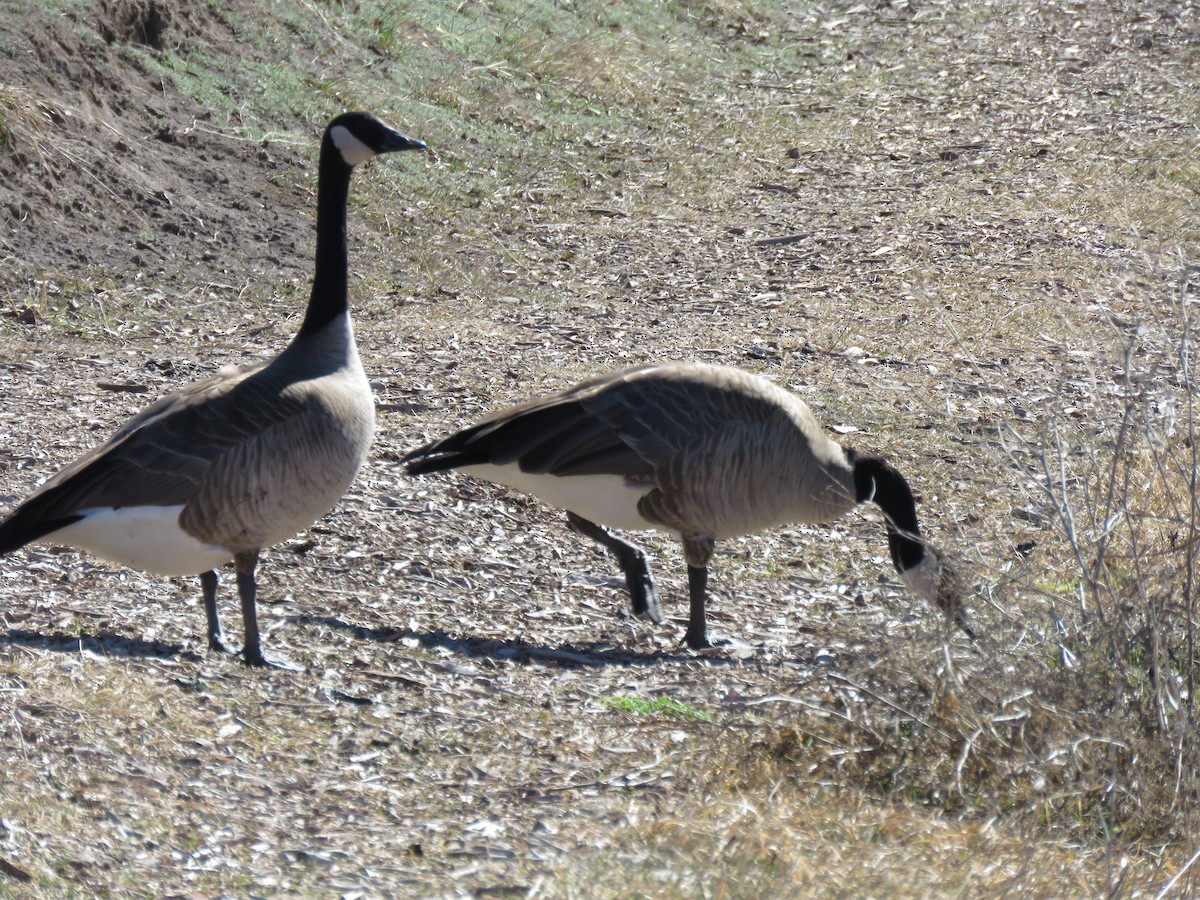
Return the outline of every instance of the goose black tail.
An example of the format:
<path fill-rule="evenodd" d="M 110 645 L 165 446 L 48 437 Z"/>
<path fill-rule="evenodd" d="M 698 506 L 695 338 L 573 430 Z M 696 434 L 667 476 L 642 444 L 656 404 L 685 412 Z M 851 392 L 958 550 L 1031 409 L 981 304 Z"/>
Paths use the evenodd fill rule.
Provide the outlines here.
<path fill-rule="evenodd" d="M 26 508 L 20 508 L 0 524 L 0 555 L 5 555 L 42 538 L 83 518 L 77 515 L 56 518 L 48 520 L 34 519 L 28 515 L 24 515 Z"/>
<path fill-rule="evenodd" d="M 474 465 L 486 464 L 489 460 L 487 453 L 462 451 L 456 452 L 439 452 L 433 447 L 415 451 L 404 457 L 405 469 L 408 475 L 423 475 Z M 423 455 L 427 449 L 430 455 Z"/>

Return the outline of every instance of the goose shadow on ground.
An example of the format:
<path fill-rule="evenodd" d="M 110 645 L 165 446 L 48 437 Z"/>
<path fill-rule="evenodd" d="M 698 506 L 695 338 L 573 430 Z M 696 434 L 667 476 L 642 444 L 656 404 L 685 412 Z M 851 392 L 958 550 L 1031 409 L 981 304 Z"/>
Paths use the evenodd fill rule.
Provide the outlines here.
<path fill-rule="evenodd" d="M 484 658 L 514 662 L 553 662 L 567 666 L 643 666 L 669 662 L 700 662 L 715 666 L 738 665 L 744 661 L 722 655 L 693 654 L 689 652 L 657 651 L 645 652 L 607 644 L 599 646 L 575 646 L 567 645 L 552 647 L 533 645 L 519 638 L 507 639 L 456 637 L 441 630 L 421 632 L 403 628 L 373 628 L 351 624 L 332 616 L 293 615 L 286 618 L 296 624 L 325 626 L 347 634 L 359 640 L 394 643 L 403 639 L 414 639 L 425 649 L 442 648 L 467 658 Z"/>
<path fill-rule="evenodd" d="M 105 630 L 94 634 L 48 634 L 18 629 L 13 629 L 0 636 L 0 643 L 38 650 L 74 654 L 92 653 L 98 656 L 194 662 L 201 661 L 202 657 L 178 644 L 133 638 Z"/>
<path fill-rule="evenodd" d="M 294 615 L 286 617 L 290 623 L 329 627 L 363 641 L 394 643 L 404 639 L 414 639 L 425 649 L 445 649 L 464 658 L 483 658 L 513 662 L 551 662 L 566 666 L 594 667 L 613 666 L 637 667 L 668 663 L 702 663 L 713 666 L 739 665 L 744 661 L 717 653 L 712 655 L 657 650 L 645 652 L 609 644 L 553 647 L 533 645 L 519 638 L 507 639 L 456 637 L 442 630 L 419 632 L 402 628 L 371 628 L 352 624 L 331 616 Z M 47 634 L 20 629 L 12 629 L 0 635 L 0 645 L 19 646 L 35 650 L 71 654 L 89 653 L 104 657 L 201 663 L 206 658 L 183 645 L 126 636 L 109 631 L 78 634 Z"/>

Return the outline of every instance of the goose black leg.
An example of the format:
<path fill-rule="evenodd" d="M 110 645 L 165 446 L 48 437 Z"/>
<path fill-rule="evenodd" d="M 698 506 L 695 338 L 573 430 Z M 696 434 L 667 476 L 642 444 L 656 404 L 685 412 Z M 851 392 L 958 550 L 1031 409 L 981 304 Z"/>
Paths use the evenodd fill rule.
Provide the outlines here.
<path fill-rule="evenodd" d="M 688 648 L 701 649 L 713 646 L 708 637 L 706 618 L 706 600 L 707 568 L 689 566 L 687 567 L 688 575 L 690 606 L 688 627 L 684 637 Z"/>
<path fill-rule="evenodd" d="M 270 659 L 264 656 L 262 652 L 256 609 L 256 590 L 255 573 L 258 557 L 258 550 L 239 553 L 235 555 L 235 564 L 239 597 L 241 605 L 244 625 L 244 636 L 243 659 L 246 665 L 260 667 L 271 667 L 294 671 L 301 671 L 300 667 L 287 661 Z"/>
<path fill-rule="evenodd" d="M 664 619 L 646 554 L 635 545 L 621 538 L 610 530 L 569 511 L 566 518 L 577 531 L 602 545 L 616 557 L 624 573 L 631 600 L 633 615 L 641 617 L 647 617 L 657 624 L 662 624 Z"/>
<path fill-rule="evenodd" d="M 210 570 L 199 575 L 201 585 L 207 624 L 207 639 L 208 647 L 212 650 L 229 654 L 234 652 L 224 641 L 216 603 L 216 594 L 218 583 L 218 577 L 215 571 Z"/>
<path fill-rule="evenodd" d="M 690 601 L 689 622 L 685 637 L 686 645 L 692 649 L 703 649 L 730 643 L 726 639 L 712 640 L 709 636 L 706 619 L 707 566 L 712 554 L 715 542 L 711 536 L 696 534 L 683 534 L 684 555 L 688 566 L 689 597 Z"/>

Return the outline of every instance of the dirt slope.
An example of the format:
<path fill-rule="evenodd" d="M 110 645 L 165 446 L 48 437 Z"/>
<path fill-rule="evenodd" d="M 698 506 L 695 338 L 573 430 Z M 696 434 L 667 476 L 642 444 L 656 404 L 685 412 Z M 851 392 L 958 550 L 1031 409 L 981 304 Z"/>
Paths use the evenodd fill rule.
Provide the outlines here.
<path fill-rule="evenodd" d="M 291 147 L 236 138 L 230 128 L 213 126 L 213 113 L 180 94 L 169 81 L 145 71 L 126 50 L 130 45 L 156 47 L 196 42 L 219 54 L 236 45 L 229 27 L 204 3 L 165 4 L 123 0 L 101 3 L 58 16 L 30 11 L 0 19 L 1 75 L 5 152 L 0 157 L 0 250 L 6 255 L 0 290 L 19 291 L 32 278 L 72 279 L 105 287 L 151 277 L 165 284 L 291 277 L 306 273 L 311 250 L 292 221 L 307 199 L 294 189 L 280 189 L 270 175 L 282 168 L 302 165 Z"/>

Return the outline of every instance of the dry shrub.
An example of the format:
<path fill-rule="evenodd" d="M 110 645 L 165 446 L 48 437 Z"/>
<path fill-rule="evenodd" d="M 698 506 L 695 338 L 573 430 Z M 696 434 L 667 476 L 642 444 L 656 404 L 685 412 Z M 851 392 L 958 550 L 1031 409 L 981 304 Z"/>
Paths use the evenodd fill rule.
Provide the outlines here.
<path fill-rule="evenodd" d="M 965 654 L 953 641 L 931 648 L 896 643 L 852 678 L 829 673 L 820 704 L 785 726 L 776 721 L 750 737 L 738 762 L 724 768 L 722 777 L 742 786 L 778 779 L 916 802 L 952 816 L 991 821 L 1014 820 L 1110 850 L 1177 843 L 1184 848 L 1200 829 L 1200 753 L 1194 703 L 1196 671 L 1195 621 L 1200 514 L 1196 493 L 1197 433 L 1191 328 L 1186 306 L 1181 303 L 1173 323 L 1128 329 L 1110 368 L 1094 374 L 1095 407 L 1082 417 L 1048 414 L 1041 437 L 1009 438 L 1032 460 L 1045 519 L 1044 537 L 1019 575 L 999 572 L 985 594 L 1006 620 L 990 619 L 978 650 Z"/>
<path fill-rule="evenodd" d="M 1194 342 L 1187 298 L 1192 272 L 1185 269 L 1176 318 L 1158 331 L 1142 325 L 1127 338 L 1093 442 L 1074 448 L 1060 422 L 1051 422 L 1041 456 L 1045 494 L 1071 556 L 1078 585 L 1075 609 L 1060 624 L 1069 660 L 1089 688 L 1081 698 L 1082 710 L 1100 718 L 1109 732 L 1127 746 L 1110 775 L 1114 820 L 1148 837 L 1180 838 L 1195 833 L 1200 820 L 1200 754 L 1196 742 L 1195 677 L 1196 560 L 1200 541 L 1200 513 L 1196 493 L 1197 442 L 1196 384 L 1192 363 Z"/>
<path fill-rule="evenodd" d="M 654 896 L 686 896 L 699 867 L 685 861 L 704 858 L 709 896 L 985 896 L 1135 896 L 1156 892 L 1174 876 L 1182 897 L 1197 888 L 1197 875 L 1185 864 L 1189 847 L 1168 846 L 1132 832 L 1135 821 L 1112 776 L 1128 761 L 1130 748 L 1108 737 L 1094 718 L 1076 722 L 1073 709 L 1026 697 L 1010 697 L 1006 714 L 995 710 L 994 699 L 943 676 L 919 689 L 933 689 L 924 717 L 898 707 L 900 697 L 845 684 L 825 694 L 826 709 L 812 709 L 786 725 L 756 725 L 687 759 L 678 774 L 682 782 L 700 784 L 703 800 L 689 813 L 664 814 L 627 836 L 622 854 L 643 877 L 672 870 L 671 890 L 655 887 Z M 881 682 L 896 677 L 896 672 L 879 671 Z"/>

